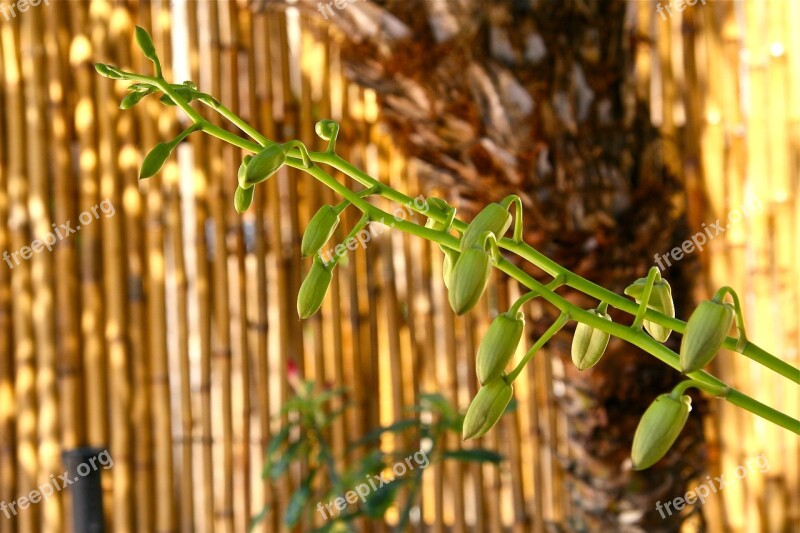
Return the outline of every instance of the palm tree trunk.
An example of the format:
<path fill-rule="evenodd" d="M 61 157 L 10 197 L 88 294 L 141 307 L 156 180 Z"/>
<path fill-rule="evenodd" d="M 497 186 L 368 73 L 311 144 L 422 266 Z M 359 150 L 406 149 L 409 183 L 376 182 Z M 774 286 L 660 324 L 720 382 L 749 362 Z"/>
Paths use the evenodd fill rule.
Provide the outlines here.
<path fill-rule="evenodd" d="M 484 204 L 514 192 L 521 195 L 526 211 L 525 240 L 566 267 L 617 292 L 646 273 L 655 255 L 685 239 L 684 212 L 678 207 L 684 184 L 662 161 L 663 140 L 649 118 L 649 103 L 637 95 L 633 66 L 636 47 L 652 44 L 636 35 L 629 10 L 649 8 L 642 2 L 587 0 L 418 1 L 391 0 L 348 4 L 348 8 L 324 13 L 315 0 L 306 5 L 340 28 L 348 42 L 341 53 L 351 79 L 378 92 L 383 119 L 406 154 L 421 165 L 426 183 L 451 191 L 467 219 Z M 662 520 L 654 505 L 683 494 L 688 479 L 704 465 L 701 417 L 693 416 L 673 450 L 658 466 L 642 473 L 631 472 L 627 455 L 638 419 L 650 401 L 677 381 L 679 374 L 631 346 L 613 340 L 602 363 L 583 374 L 567 365 L 561 406 L 569 418 L 569 456 L 561 459 L 573 512 L 563 528 L 573 531 L 676 531 L 685 518 L 674 513 Z M 684 317 L 691 283 L 685 274 L 692 264 L 687 260 L 668 270 L 679 314 Z M 569 346 L 568 331 L 554 346 Z"/>

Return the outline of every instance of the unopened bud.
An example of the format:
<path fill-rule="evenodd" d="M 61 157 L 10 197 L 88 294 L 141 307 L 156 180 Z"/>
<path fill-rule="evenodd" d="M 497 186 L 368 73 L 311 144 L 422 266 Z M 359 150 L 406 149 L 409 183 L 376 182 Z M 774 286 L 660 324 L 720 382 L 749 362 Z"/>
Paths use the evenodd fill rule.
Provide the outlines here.
<path fill-rule="evenodd" d="M 461 250 L 463 251 L 476 246 L 480 246 L 483 234 L 488 231 L 494 234 L 498 241 L 508 229 L 512 222 L 512 217 L 507 208 L 497 203 L 491 203 L 486 206 L 473 220 L 466 229 L 461 239 Z"/>
<path fill-rule="evenodd" d="M 244 189 L 239 186 L 237 186 L 234 197 L 234 207 L 238 213 L 242 213 L 248 209 L 252 203 L 254 195 L 255 188 L 251 187 L 247 189 Z"/>
<path fill-rule="evenodd" d="M 304 233 L 301 244 L 301 253 L 303 257 L 308 257 L 317 253 L 322 247 L 331 237 L 339 223 L 340 219 L 337 211 L 333 206 L 327 205 L 323 205 L 310 220 Z"/>
<path fill-rule="evenodd" d="M 666 393 L 657 397 L 644 413 L 635 432 L 632 446 L 631 455 L 634 470 L 642 470 L 648 468 L 664 457 L 674 443 L 684 426 L 691 410 L 691 398 L 686 395 L 676 398 L 670 394 Z"/>
<path fill-rule="evenodd" d="M 476 371 L 479 382 L 483 384 L 490 382 L 501 376 L 519 344 L 523 331 L 525 322 L 523 312 L 517 312 L 515 316 L 507 312 L 498 315 L 491 324 L 478 349 L 476 361 Z"/>
<path fill-rule="evenodd" d="M 501 376 L 480 387 L 468 409 L 463 423 L 462 436 L 463 440 L 480 437 L 487 433 L 501 418 L 513 395 L 513 386 L 505 382 Z"/>
<path fill-rule="evenodd" d="M 491 268 L 491 255 L 483 249 L 475 247 L 462 252 L 456 262 L 450 275 L 449 300 L 452 309 L 457 315 L 461 315 L 470 310 L 480 299 L 487 285 Z"/>
<path fill-rule="evenodd" d="M 145 157 L 141 166 L 139 179 L 146 179 L 156 174 L 161 169 L 168 157 L 169 157 L 174 146 L 170 143 L 159 142 Z"/>
<path fill-rule="evenodd" d="M 589 368 L 595 365 L 600 359 L 604 353 L 608 344 L 610 336 L 608 333 L 583 323 L 578 323 L 573 340 L 571 348 L 571 354 L 572 360 L 576 367 L 581 371 Z M 610 315 L 593 310 L 590 310 L 590 312 L 606 320 L 611 321 Z"/>
<path fill-rule="evenodd" d="M 711 361 L 719 350 L 726 338 L 734 319 L 734 306 L 713 300 L 708 300 L 700 303 L 687 322 L 680 349 L 680 359 L 682 371 L 688 373 L 701 369 Z"/>
<path fill-rule="evenodd" d="M 327 267 L 319 257 L 315 257 L 311 267 L 299 290 L 297 302 L 297 311 L 301 319 L 306 319 L 314 315 L 319 309 L 325 296 L 332 279 L 332 267 Z"/>
<path fill-rule="evenodd" d="M 443 263 L 442 267 L 443 279 L 446 288 L 449 290 L 450 286 L 453 268 L 455 264 L 458 261 L 460 254 L 455 250 L 443 247 L 442 248 L 444 255 Z"/>
<path fill-rule="evenodd" d="M 244 183 L 245 186 L 251 186 L 268 179 L 276 173 L 286 161 L 286 155 L 282 146 L 277 144 L 273 144 L 261 150 L 258 154 L 254 155 L 246 167 Z"/>
<path fill-rule="evenodd" d="M 649 300 L 647 307 L 671 318 L 675 318 L 675 311 L 670 284 L 665 280 L 661 279 L 653 284 Z M 657 342 L 666 342 L 671 333 L 671 329 L 646 319 L 643 322 L 644 327 Z M 625 294 L 634 298 L 637 303 L 640 303 L 646 283 L 646 278 L 640 278 L 624 290 Z"/>
<path fill-rule="evenodd" d="M 252 157 L 251 155 L 246 155 L 243 159 L 238 169 L 237 176 L 238 186 L 243 189 L 247 189 L 253 186 L 246 183 L 246 172 L 247 166 Z"/>

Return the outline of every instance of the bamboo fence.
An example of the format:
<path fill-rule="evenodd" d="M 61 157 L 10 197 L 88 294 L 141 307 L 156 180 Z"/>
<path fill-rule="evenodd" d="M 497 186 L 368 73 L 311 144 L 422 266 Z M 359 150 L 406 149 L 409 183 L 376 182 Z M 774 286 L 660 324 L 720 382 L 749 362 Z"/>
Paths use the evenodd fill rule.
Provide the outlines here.
<path fill-rule="evenodd" d="M 257 192 L 253 208 L 241 217 L 231 206 L 240 152 L 214 139 L 194 134 L 158 176 L 138 183 L 138 166 L 145 150 L 179 131 L 186 118 L 148 99 L 132 111 L 117 110 L 125 86 L 97 77 L 91 63 L 100 61 L 144 71 L 149 67 L 132 46 L 134 24 L 150 28 L 168 77 L 194 80 L 269 137 L 314 143 L 313 124 L 322 117 L 342 122 L 342 156 L 409 194 L 433 195 L 385 132 L 374 93 L 347 82 L 338 59 L 338 41 L 327 33 L 323 18 L 236 1 L 132 2 L 51 0 L 0 22 L 0 250 L 16 251 L 106 199 L 116 210 L 13 268 L 0 264 L 0 501 L 12 501 L 62 472 L 61 451 L 81 445 L 108 446 L 115 464 L 102 478 L 110 531 L 242 531 L 264 504 L 284 508 L 303 471 L 301 466 L 274 482 L 262 481 L 265 445 L 282 421 L 275 416 L 290 393 L 289 370 L 320 383 L 348 386 L 355 408 L 333 426 L 331 439 L 337 454 L 357 461 L 348 441 L 398 417 L 424 392 L 439 391 L 463 409 L 478 387 L 468 364 L 491 317 L 516 297 L 516 288 L 496 277 L 477 311 L 462 319 L 452 316 L 441 281 L 441 252 L 422 240 L 387 232 L 338 270 L 320 316 L 303 323 L 296 319 L 295 298 L 306 266 L 298 247 L 304 226 L 319 205 L 334 198 L 306 176 L 285 169 Z M 691 229 L 720 218 L 732 225 L 701 254 L 703 270 L 698 298 L 726 283 L 743 294 L 750 336 L 793 364 L 800 365 L 800 247 L 797 242 L 800 191 L 800 36 L 788 23 L 800 20 L 800 4 L 791 0 L 697 3 L 665 21 L 656 14 L 654 2 L 636 2 L 631 11 L 639 32 L 653 39 L 637 55 L 638 90 L 653 95 L 653 119 L 663 131 L 665 164 L 687 181 Z M 421 520 L 433 531 L 539 531 L 570 516 L 558 455 L 564 455 L 565 416 L 556 408 L 554 384 L 564 374 L 557 359 L 538 356 L 518 381 L 518 409 L 478 445 L 497 449 L 508 458 L 500 469 L 450 462 L 425 475 Z M 715 403 L 707 424 L 712 474 L 730 473 L 762 452 L 770 462 L 767 472 L 753 472 L 704 505 L 708 531 L 787 531 L 800 527 L 798 438 L 723 403 Z M 743 358 L 724 353 L 714 369 L 733 385 L 798 418 L 798 390 Z M 9 519 L 0 515 L 0 533 L 68 530 L 71 513 L 68 490 Z M 730 215 L 755 196 L 764 210 L 734 220 Z M 263 531 L 283 530 L 273 512 L 261 526 Z M 387 524 L 361 523 L 362 531 L 388 531 Z M 348 211 L 343 228 L 356 222 Z"/>

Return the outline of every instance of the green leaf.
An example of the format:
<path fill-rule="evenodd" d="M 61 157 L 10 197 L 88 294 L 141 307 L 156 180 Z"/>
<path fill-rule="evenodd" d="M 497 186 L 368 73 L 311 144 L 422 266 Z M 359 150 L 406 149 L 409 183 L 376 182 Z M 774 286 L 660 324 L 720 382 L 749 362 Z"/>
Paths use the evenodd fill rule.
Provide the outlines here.
<path fill-rule="evenodd" d="M 119 106 L 120 109 L 125 110 L 131 108 L 144 98 L 148 93 L 144 92 L 132 92 L 124 97 Z"/>
<path fill-rule="evenodd" d="M 153 62 L 158 63 L 158 58 L 156 52 L 156 50 L 151 37 L 145 29 L 139 26 L 136 26 L 135 31 L 135 38 L 137 43 L 145 56 Z"/>
<path fill-rule="evenodd" d="M 281 427 L 280 431 L 271 438 L 268 444 L 267 452 L 267 456 L 272 456 L 283 444 L 287 440 L 290 431 L 292 427 L 291 425 L 286 425 Z"/>
<path fill-rule="evenodd" d="M 282 475 L 286 471 L 293 460 L 304 450 L 307 443 L 308 442 L 305 435 L 301 435 L 298 440 L 294 441 L 289 445 L 276 463 L 270 464 L 268 468 L 270 477 L 275 480 Z"/>
<path fill-rule="evenodd" d="M 142 163 L 139 179 L 146 179 L 156 174 L 161 169 L 174 147 L 173 143 L 168 143 L 160 142 L 146 155 Z"/>
<path fill-rule="evenodd" d="M 499 464 L 505 458 L 500 454 L 491 450 L 476 448 L 469 449 L 463 449 L 444 451 L 440 454 L 443 459 L 452 459 L 463 462 L 487 462 L 495 464 Z"/>
<path fill-rule="evenodd" d="M 317 470 L 312 470 L 302 482 L 301 486 L 292 494 L 286 509 L 284 516 L 284 524 L 288 527 L 292 528 L 296 525 L 301 517 L 305 506 L 308 501 L 311 494 L 311 483 Z"/>

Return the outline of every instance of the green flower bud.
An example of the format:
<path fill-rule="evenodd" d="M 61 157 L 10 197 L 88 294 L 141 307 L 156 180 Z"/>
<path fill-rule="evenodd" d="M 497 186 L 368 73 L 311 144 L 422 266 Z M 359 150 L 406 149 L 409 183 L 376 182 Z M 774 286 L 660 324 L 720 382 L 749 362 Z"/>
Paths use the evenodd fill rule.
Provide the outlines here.
<path fill-rule="evenodd" d="M 317 253 L 333 234 L 340 221 L 339 214 L 333 206 L 327 205 L 323 205 L 316 213 L 309 222 L 303 236 L 301 246 L 301 253 L 303 257 L 308 257 Z"/>
<path fill-rule="evenodd" d="M 682 395 L 679 399 L 674 397 L 668 392 L 657 397 L 644 413 L 635 432 L 632 446 L 631 455 L 634 470 L 642 470 L 648 468 L 664 457 L 675 441 L 686 423 L 691 409 L 691 400 L 690 396 Z"/>
<path fill-rule="evenodd" d="M 573 340 L 571 348 L 571 354 L 572 360 L 576 367 L 582 371 L 595 365 L 600 359 L 604 353 L 608 344 L 610 336 L 608 333 L 583 323 L 578 323 Z M 607 314 L 601 313 L 596 310 L 590 310 L 590 312 L 606 320 L 611 321 L 611 317 Z"/>
<path fill-rule="evenodd" d="M 246 176 L 246 169 L 249 162 L 252 158 L 252 156 L 248 155 L 243 158 L 243 160 L 238 169 L 237 176 L 238 186 L 243 189 L 247 189 L 252 187 L 252 185 L 247 185 L 245 180 Z"/>
<path fill-rule="evenodd" d="M 470 310 L 478 301 L 486 288 L 490 273 L 491 255 L 481 248 L 476 247 L 468 249 L 462 253 L 456 262 L 450 275 L 449 300 L 452 309 L 457 315 L 461 315 Z"/>
<path fill-rule="evenodd" d="M 500 377 L 487 383 L 480 388 L 469 406 L 463 423 L 462 434 L 463 440 L 480 437 L 487 433 L 499 420 L 504 413 L 513 395 L 513 386 L 505 382 L 504 378 Z"/>
<path fill-rule="evenodd" d="M 311 267 L 299 290 L 297 302 L 297 311 L 301 319 L 306 319 L 314 315 L 319 309 L 325 296 L 332 279 L 332 267 L 327 267 L 319 257 L 315 257 Z"/>
<path fill-rule="evenodd" d="M 94 65 L 97 73 L 104 77 L 117 80 L 125 79 L 125 74 L 119 69 L 113 66 L 105 64 L 99 63 L 95 63 Z"/>
<path fill-rule="evenodd" d="M 126 110 L 136 105 L 143 98 L 149 93 L 146 92 L 131 92 L 124 97 L 119 106 L 119 109 Z"/>
<path fill-rule="evenodd" d="M 251 186 L 266 180 L 273 176 L 281 167 L 285 163 L 286 155 L 281 145 L 273 144 L 263 149 L 250 160 L 246 167 L 244 183 L 247 187 Z"/>
<path fill-rule="evenodd" d="M 721 347 L 730 329 L 734 319 L 734 309 L 732 305 L 712 300 L 708 300 L 700 303 L 688 320 L 680 348 L 680 359 L 682 371 L 688 373 L 701 369 L 712 360 Z"/>
<path fill-rule="evenodd" d="M 335 131 L 338 131 L 338 124 L 332 120 L 327 119 L 319 121 L 315 124 L 315 132 L 321 139 L 326 141 L 330 141 Z"/>
<path fill-rule="evenodd" d="M 141 166 L 139 179 L 146 179 L 156 174 L 161 169 L 174 147 L 172 143 L 159 142 L 145 157 Z"/>
<path fill-rule="evenodd" d="M 460 255 L 456 250 L 443 247 L 442 248 L 444 255 L 442 270 L 443 274 L 443 280 L 446 288 L 449 290 L 453 267 L 458 260 Z"/>
<path fill-rule="evenodd" d="M 239 186 L 237 186 L 234 197 L 234 204 L 235 208 L 238 213 L 242 213 L 248 209 L 252 203 L 254 195 L 254 186 L 247 189 L 244 189 Z"/>
<path fill-rule="evenodd" d="M 148 32 L 143 28 L 139 26 L 135 26 L 135 39 L 140 48 L 145 56 L 152 61 L 158 61 L 154 44 Z"/>
<path fill-rule="evenodd" d="M 667 316 L 675 318 L 675 310 L 669 283 L 665 280 L 661 279 L 653 284 L 649 300 L 647 307 Z M 670 335 L 672 330 L 659 324 L 650 321 L 645 319 L 643 322 L 644 327 L 657 342 L 666 342 Z M 641 302 L 641 298 L 646 284 L 646 278 L 640 278 L 624 290 L 625 294 L 634 298 L 638 304 Z"/>
<path fill-rule="evenodd" d="M 476 371 L 479 382 L 483 384 L 490 382 L 501 376 L 519 344 L 523 331 L 525 322 L 523 312 L 517 312 L 516 316 L 506 312 L 497 316 L 490 326 L 479 347 L 476 362 Z"/>
<path fill-rule="evenodd" d="M 461 241 L 461 251 L 480 245 L 479 241 L 484 232 L 488 231 L 494 234 L 499 240 L 508 229 L 512 222 L 512 216 L 509 212 L 508 209 L 497 203 L 491 203 L 486 206 L 473 220 L 463 234 Z"/>

